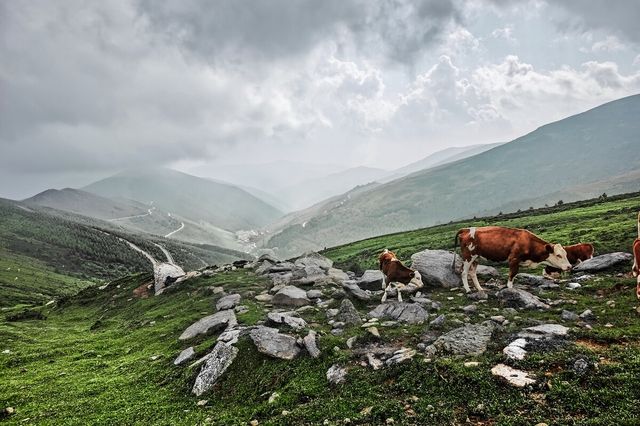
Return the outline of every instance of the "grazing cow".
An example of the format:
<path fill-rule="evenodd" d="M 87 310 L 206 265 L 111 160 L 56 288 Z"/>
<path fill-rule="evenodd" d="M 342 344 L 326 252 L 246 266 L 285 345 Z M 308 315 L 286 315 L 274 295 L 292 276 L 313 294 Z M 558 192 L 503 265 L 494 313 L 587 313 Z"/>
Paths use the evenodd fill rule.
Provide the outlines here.
<path fill-rule="evenodd" d="M 384 291 L 382 302 L 385 302 L 387 298 L 387 292 L 392 283 L 393 283 L 397 291 L 398 297 L 398 301 L 402 301 L 399 283 L 403 285 L 409 284 L 412 280 L 420 280 L 420 273 L 403 265 L 401 261 L 397 259 L 396 254 L 386 249 L 385 249 L 379 257 L 379 267 L 383 274 L 383 280 L 382 287 Z"/>
<path fill-rule="evenodd" d="M 507 261 L 510 269 L 507 287 L 512 289 L 514 277 L 518 274 L 519 266 L 534 267 L 540 264 L 550 265 L 565 271 L 572 269 L 567 257 L 567 253 L 561 245 L 548 243 L 527 230 L 492 226 L 478 228 L 472 227 L 459 230 L 455 238 L 455 246 L 459 241 L 463 263 L 462 279 L 465 292 L 469 293 L 468 276 L 472 278 L 473 284 L 478 291 L 483 291 L 476 274 L 478 257 L 497 262 Z M 455 267 L 455 253 L 452 267 Z"/>
<path fill-rule="evenodd" d="M 633 243 L 632 248 L 632 252 L 634 257 L 634 261 L 632 271 L 634 278 L 635 276 L 637 281 L 636 294 L 637 298 L 640 299 L 640 212 L 638 215 L 638 236 Z"/>
<path fill-rule="evenodd" d="M 567 254 L 567 258 L 569 262 L 573 266 L 575 266 L 583 261 L 593 258 L 594 252 L 594 245 L 587 243 L 580 243 L 576 244 L 567 246 L 563 246 Z M 543 275 L 545 276 L 549 276 L 553 273 L 559 273 L 562 271 L 560 269 L 550 266 L 546 266 Z"/>

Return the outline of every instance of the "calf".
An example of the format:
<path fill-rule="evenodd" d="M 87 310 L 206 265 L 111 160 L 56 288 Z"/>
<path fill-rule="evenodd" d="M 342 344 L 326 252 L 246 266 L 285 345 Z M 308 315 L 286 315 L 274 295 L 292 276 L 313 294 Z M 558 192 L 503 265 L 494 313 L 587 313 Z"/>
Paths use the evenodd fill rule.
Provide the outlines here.
<path fill-rule="evenodd" d="M 393 282 L 397 291 L 398 297 L 398 301 L 402 302 L 402 298 L 400 288 L 397 284 L 398 283 L 405 285 L 410 283 L 414 279 L 420 280 L 420 275 L 418 272 L 403 265 L 401 261 L 397 259 L 396 254 L 386 249 L 385 249 L 379 257 L 379 267 L 383 274 L 383 280 L 382 287 L 384 291 L 382 302 L 385 302 L 387 298 L 387 293 L 390 286 Z"/>
<path fill-rule="evenodd" d="M 455 238 L 455 246 L 459 241 L 463 263 L 462 279 L 465 292 L 469 293 L 468 276 L 472 278 L 473 284 L 478 291 L 483 291 L 476 274 L 477 260 L 480 257 L 497 262 L 507 261 L 509 265 L 509 275 L 507 287 L 512 289 L 514 277 L 518 274 L 519 266 L 534 267 L 540 264 L 546 264 L 565 271 L 572 268 L 567 258 L 567 253 L 561 245 L 548 243 L 527 230 L 493 226 L 476 228 L 472 227 L 459 230 Z M 453 266 L 455 268 L 455 252 Z"/>
<path fill-rule="evenodd" d="M 638 218 L 638 236 L 633 243 L 632 248 L 632 252 L 634 257 L 634 261 L 632 271 L 634 277 L 636 277 L 637 286 L 636 289 L 636 295 L 639 300 L 640 298 L 640 212 Z"/>
<path fill-rule="evenodd" d="M 589 259 L 593 258 L 594 252 L 594 245 L 587 243 L 573 244 L 575 245 L 563 246 L 567 254 L 567 259 L 572 266 L 575 266 L 581 262 Z M 549 276 L 553 273 L 558 273 L 562 271 L 557 268 L 550 266 L 546 266 L 544 270 L 544 276 Z"/>

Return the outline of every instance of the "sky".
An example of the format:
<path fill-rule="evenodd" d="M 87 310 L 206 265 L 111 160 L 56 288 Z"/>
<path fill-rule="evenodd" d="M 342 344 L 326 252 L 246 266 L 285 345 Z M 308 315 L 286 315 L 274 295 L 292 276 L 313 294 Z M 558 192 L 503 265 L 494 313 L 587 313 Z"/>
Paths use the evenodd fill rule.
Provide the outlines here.
<path fill-rule="evenodd" d="M 640 2 L 633 0 L 468 0 L 380 1 L 358 0 L 243 0 L 223 1 L 187 0 L 41 1 L 0 1 L 0 197 L 20 199 L 52 187 L 78 187 L 121 170 L 152 165 L 171 167 L 200 175 L 214 176 L 216 169 L 236 165 L 250 173 L 254 164 L 274 162 L 329 164 L 345 167 L 364 166 L 394 169 L 450 146 L 509 141 L 542 125 L 640 91 Z"/>

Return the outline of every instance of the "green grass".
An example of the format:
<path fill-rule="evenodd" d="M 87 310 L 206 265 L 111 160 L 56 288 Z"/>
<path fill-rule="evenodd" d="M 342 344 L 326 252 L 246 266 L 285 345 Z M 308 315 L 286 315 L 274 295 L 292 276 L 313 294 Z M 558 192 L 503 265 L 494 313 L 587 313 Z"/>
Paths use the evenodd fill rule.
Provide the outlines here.
<path fill-rule="evenodd" d="M 575 291 L 563 288 L 540 294 L 542 298 L 568 301 L 545 312 L 521 312 L 507 316 L 510 323 L 496 334 L 488 350 L 483 356 L 461 359 L 440 357 L 427 363 L 421 354 L 408 363 L 378 371 L 362 367 L 346 347 L 346 339 L 355 335 L 371 340 L 359 327 L 347 329 L 342 336 L 332 336 L 321 309 L 301 314 L 318 333 L 322 355 L 316 361 L 304 355 L 290 362 L 271 359 L 259 354 L 247 340 L 239 341 L 240 354 L 212 392 L 197 398 L 189 393 L 198 370 L 171 364 L 180 351 L 192 343 L 200 357 L 216 344 L 214 335 L 183 344 L 176 339 L 189 324 L 214 311 L 216 297 L 211 287 L 223 286 L 227 292 L 239 292 L 250 311 L 237 317 L 242 324 L 251 325 L 265 318 L 264 308 L 251 297 L 266 287 L 266 282 L 245 269 L 191 280 L 160 296 L 141 299 L 132 296 L 133 289 L 150 281 L 150 275 L 138 274 L 113 282 L 103 291 L 93 287 L 50 307 L 34 307 L 47 318 L 43 320 L 6 321 L 17 309 L 0 312 L 0 407 L 13 406 L 17 413 L 4 420 L 8 424 L 79 425 L 91 424 L 244 425 L 255 418 L 261 425 L 348 424 L 380 425 L 390 418 L 403 425 L 479 424 L 496 425 L 528 425 L 544 422 L 555 425 L 638 425 L 637 410 L 640 396 L 640 319 L 634 294 L 635 280 L 622 269 L 599 275 Z M 635 212 L 640 202 L 636 196 L 507 217 L 499 221 L 510 226 L 526 226 L 547 238 L 590 239 L 600 252 L 625 249 L 635 234 Z M 597 316 L 592 329 L 573 327 L 570 343 L 556 350 L 532 353 L 527 359 L 509 364 L 529 371 L 539 381 L 531 388 L 522 390 L 509 387 L 490 376 L 491 366 L 506 360 L 501 351 L 517 331 L 538 321 L 560 322 L 562 308 L 580 312 L 589 307 Z M 424 247 L 450 247 L 454 231 L 464 223 L 380 237 L 328 250 L 327 254 L 343 266 L 372 267 L 378 250 L 385 246 L 399 251 L 405 258 Z M 478 322 L 502 312 L 498 299 L 491 299 L 467 319 L 460 308 L 471 302 L 460 292 L 434 288 L 427 295 L 443 307 L 432 315 L 446 313 L 445 332 L 465 321 Z M 383 342 L 396 342 L 415 349 L 426 326 L 380 328 Z M 336 361 L 350 366 L 347 383 L 330 387 L 324 373 Z M 580 357 L 598 364 L 583 377 L 573 373 L 572 364 Z M 362 315 L 377 304 L 356 303 Z M 281 395 L 272 405 L 266 402 L 274 391 Z M 464 367 L 466 359 L 479 361 L 478 367 Z M 205 406 L 195 404 L 201 399 L 209 400 Z"/>

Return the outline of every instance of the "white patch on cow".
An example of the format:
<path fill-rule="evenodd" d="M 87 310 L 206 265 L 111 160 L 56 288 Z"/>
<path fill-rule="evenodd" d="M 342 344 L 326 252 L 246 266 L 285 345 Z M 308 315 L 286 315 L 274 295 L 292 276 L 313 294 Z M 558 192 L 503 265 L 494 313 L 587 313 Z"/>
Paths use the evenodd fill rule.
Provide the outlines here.
<path fill-rule="evenodd" d="M 563 248 L 561 244 L 553 244 L 553 252 L 549 254 L 546 260 L 540 263 L 546 264 L 561 270 L 566 271 L 571 270 L 571 265 L 567 258 L 567 254 L 565 249 Z"/>
<path fill-rule="evenodd" d="M 471 227 L 469 228 L 470 238 L 474 239 L 475 238 L 476 228 L 477 227 Z"/>
<path fill-rule="evenodd" d="M 389 252 L 389 250 L 385 248 L 386 249 L 384 249 L 382 254 L 385 254 Z"/>
<path fill-rule="evenodd" d="M 471 251 L 475 250 L 476 246 L 471 242 L 467 247 L 469 251 Z"/>

